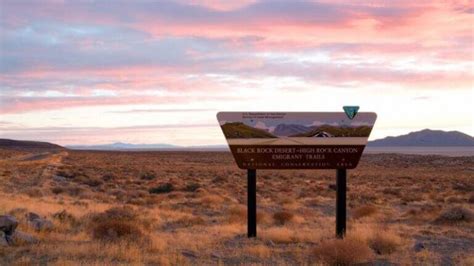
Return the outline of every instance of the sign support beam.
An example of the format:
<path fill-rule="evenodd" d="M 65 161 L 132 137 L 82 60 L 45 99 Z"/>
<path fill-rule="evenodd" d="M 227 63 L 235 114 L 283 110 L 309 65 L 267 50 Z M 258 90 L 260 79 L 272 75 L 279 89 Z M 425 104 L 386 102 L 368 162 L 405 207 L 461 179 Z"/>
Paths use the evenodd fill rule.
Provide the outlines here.
<path fill-rule="evenodd" d="M 336 229 L 336 237 L 342 239 L 346 232 L 346 189 L 347 191 L 346 182 L 347 173 L 346 169 L 337 169 L 336 172 Z"/>
<path fill-rule="evenodd" d="M 256 237 L 257 235 L 257 222 L 256 215 L 257 217 L 256 198 L 256 170 L 254 169 L 248 169 L 247 173 L 248 177 L 247 196 L 248 196 L 247 201 L 248 206 L 247 207 L 248 229 L 248 238 Z"/>

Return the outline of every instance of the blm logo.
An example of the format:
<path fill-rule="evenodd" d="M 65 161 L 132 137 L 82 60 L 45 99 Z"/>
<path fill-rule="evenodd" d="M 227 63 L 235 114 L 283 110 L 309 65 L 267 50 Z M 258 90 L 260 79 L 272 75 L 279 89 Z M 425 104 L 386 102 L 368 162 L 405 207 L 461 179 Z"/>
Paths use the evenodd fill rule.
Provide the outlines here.
<path fill-rule="evenodd" d="M 352 120 L 357 114 L 359 109 L 359 106 L 344 106 L 343 109 L 348 118 Z"/>

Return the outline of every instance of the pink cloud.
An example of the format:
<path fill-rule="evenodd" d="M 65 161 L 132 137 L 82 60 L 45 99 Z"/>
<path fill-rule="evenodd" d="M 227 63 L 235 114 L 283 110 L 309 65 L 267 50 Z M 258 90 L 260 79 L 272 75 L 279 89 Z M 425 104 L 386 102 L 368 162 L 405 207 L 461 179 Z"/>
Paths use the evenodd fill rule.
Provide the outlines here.
<path fill-rule="evenodd" d="M 134 4 L 113 4 L 102 2 L 90 6 L 81 2 L 50 3 L 42 4 L 37 3 L 11 2 L 1 5 L 6 11 L 1 19 L 6 34 L 1 38 L 5 59 L 0 80 L 6 93 L 2 96 L 1 112 L 8 113 L 86 106 L 137 104 L 169 102 L 186 104 L 188 94 L 197 93 L 212 95 L 201 99 L 216 97 L 231 92 L 240 85 L 267 77 L 296 77 L 310 84 L 340 85 L 346 83 L 400 85 L 410 89 L 464 89 L 472 87 L 473 73 L 462 68 L 473 61 L 472 14 L 474 3 L 459 1 L 436 3 L 406 1 L 369 3 L 361 1 L 348 3 L 344 1 L 285 2 L 275 1 L 261 2 L 253 1 L 230 1 L 156 2 L 142 2 Z M 407 67 L 394 64 L 400 57 L 425 65 L 455 65 L 450 69 L 438 69 Z M 319 51 L 327 56 L 327 62 L 300 62 L 298 56 L 305 58 L 306 52 Z M 269 57 L 261 58 L 260 53 L 289 54 L 285 61 Z M 74 96 L 54 97 L 41 97 L 45 90 Z M 224 81 L 208 74 L 233 76 L 233 81 Z M 97 91 L 115 95 L 97 97 Z M 151 91 L 165 96 L 148 95 Z M 27 45 L 17 48 L 22 43 Z"/>
<path fill-rule="evenodd" d="M 203 103 L 208 101 L 229 100 L 239 100 L 239 97 L 215 96 L 165 96 L 161 97 L 153 96 L 140 96 L 118 97 L 88 97 L 77 96 L 73 97 L 2 97 L 2 104 L 0 107 L 0 113 L 4 114 L 15 113 L 24 113 L 33 111 L 48 110 L 53 110 L 71 108 L 77 108 L 91 106 L 113 106 L 126 105 L 149 104 L 159 105 L 162 104 L 171 104 L 175 103 L 184 104 L 192 102 L 199 101 Z"/>

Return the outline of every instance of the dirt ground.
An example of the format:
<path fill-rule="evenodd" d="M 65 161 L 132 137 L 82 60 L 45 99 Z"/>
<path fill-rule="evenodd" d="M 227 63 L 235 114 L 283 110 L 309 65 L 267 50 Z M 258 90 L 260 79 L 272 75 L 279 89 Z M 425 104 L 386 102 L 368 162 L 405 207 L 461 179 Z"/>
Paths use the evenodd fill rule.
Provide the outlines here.
<path fill-rule="evenodd" d="M 348 230 L 345 240 L 335 240 L 335 170 L 262 170 L 257 172 L 258 235 L 257 239 L 246 239 L 246 172 L 237 168 L 230 153 L 224 152 L 110 152 L 88 151 L 17 151 L 0 149 L 0 215 L 13 215 L 19 222 L 18 230 L 35 238 L 39 242 L 17 241 L 12 246 L 0 246 L 0 264 L 28 265 L 33 264 L 63 265 L 76 264 L 99 265 L 131 264 L 142 265 L 207 265 L 212 264 L 249 265 L 349 265 L 361 263 L 383 265 L 474 265 L 474 157 L 453 157 L 383 154 L 364 155 L 358 167 L 348 171 Z M 26 216 L 31 211 L 54 223 L 52 228 L 37 230 L 29 225 Z"/>

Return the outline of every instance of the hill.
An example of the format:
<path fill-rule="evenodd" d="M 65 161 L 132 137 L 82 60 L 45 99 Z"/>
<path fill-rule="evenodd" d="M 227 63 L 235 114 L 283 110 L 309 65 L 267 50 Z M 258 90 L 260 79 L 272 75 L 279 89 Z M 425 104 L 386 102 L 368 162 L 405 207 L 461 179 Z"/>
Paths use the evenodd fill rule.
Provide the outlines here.
<path fill-rule="evenodd" d="M 231 123 L 227 123 L 221 126 L 221 127 L 226 138 L 275 138 L 277 137 L 268 132 L 264 130 L 255 128 L 252 127 L 240 122 L 233 122 Z"/>
<path fill-rule="evenodd" d="M 328 125 L 321 125 L 323 126 L 314 127 L 310 131 L 303 133 L 290 136 L 293 137 L 312 137 L 316 135 L 321 132 L 325 132 L 335 137 L 369 137 L 372 128 L 368 126 L 350 127 L 339 127 Z"/>
<path fill-rule="evenodd" d="M 20 140 L 4 139 L 0 139 L 0 148 L 13 149 L 63 149 L 65 148 L 59 145 L 47 142 L 31 141 Z"/>
<path fill-rule="evenodd" d="M 399 136 L 392 137 L 388 137 L 378 140 L 370 141 L 368 145 L 371 146 L 474 146 L 474 139 L 473 137 L 458 131 L 449 131 L 435 130 L 426 129 L 420 131 L 412 132 L 408 134 Z"/>

